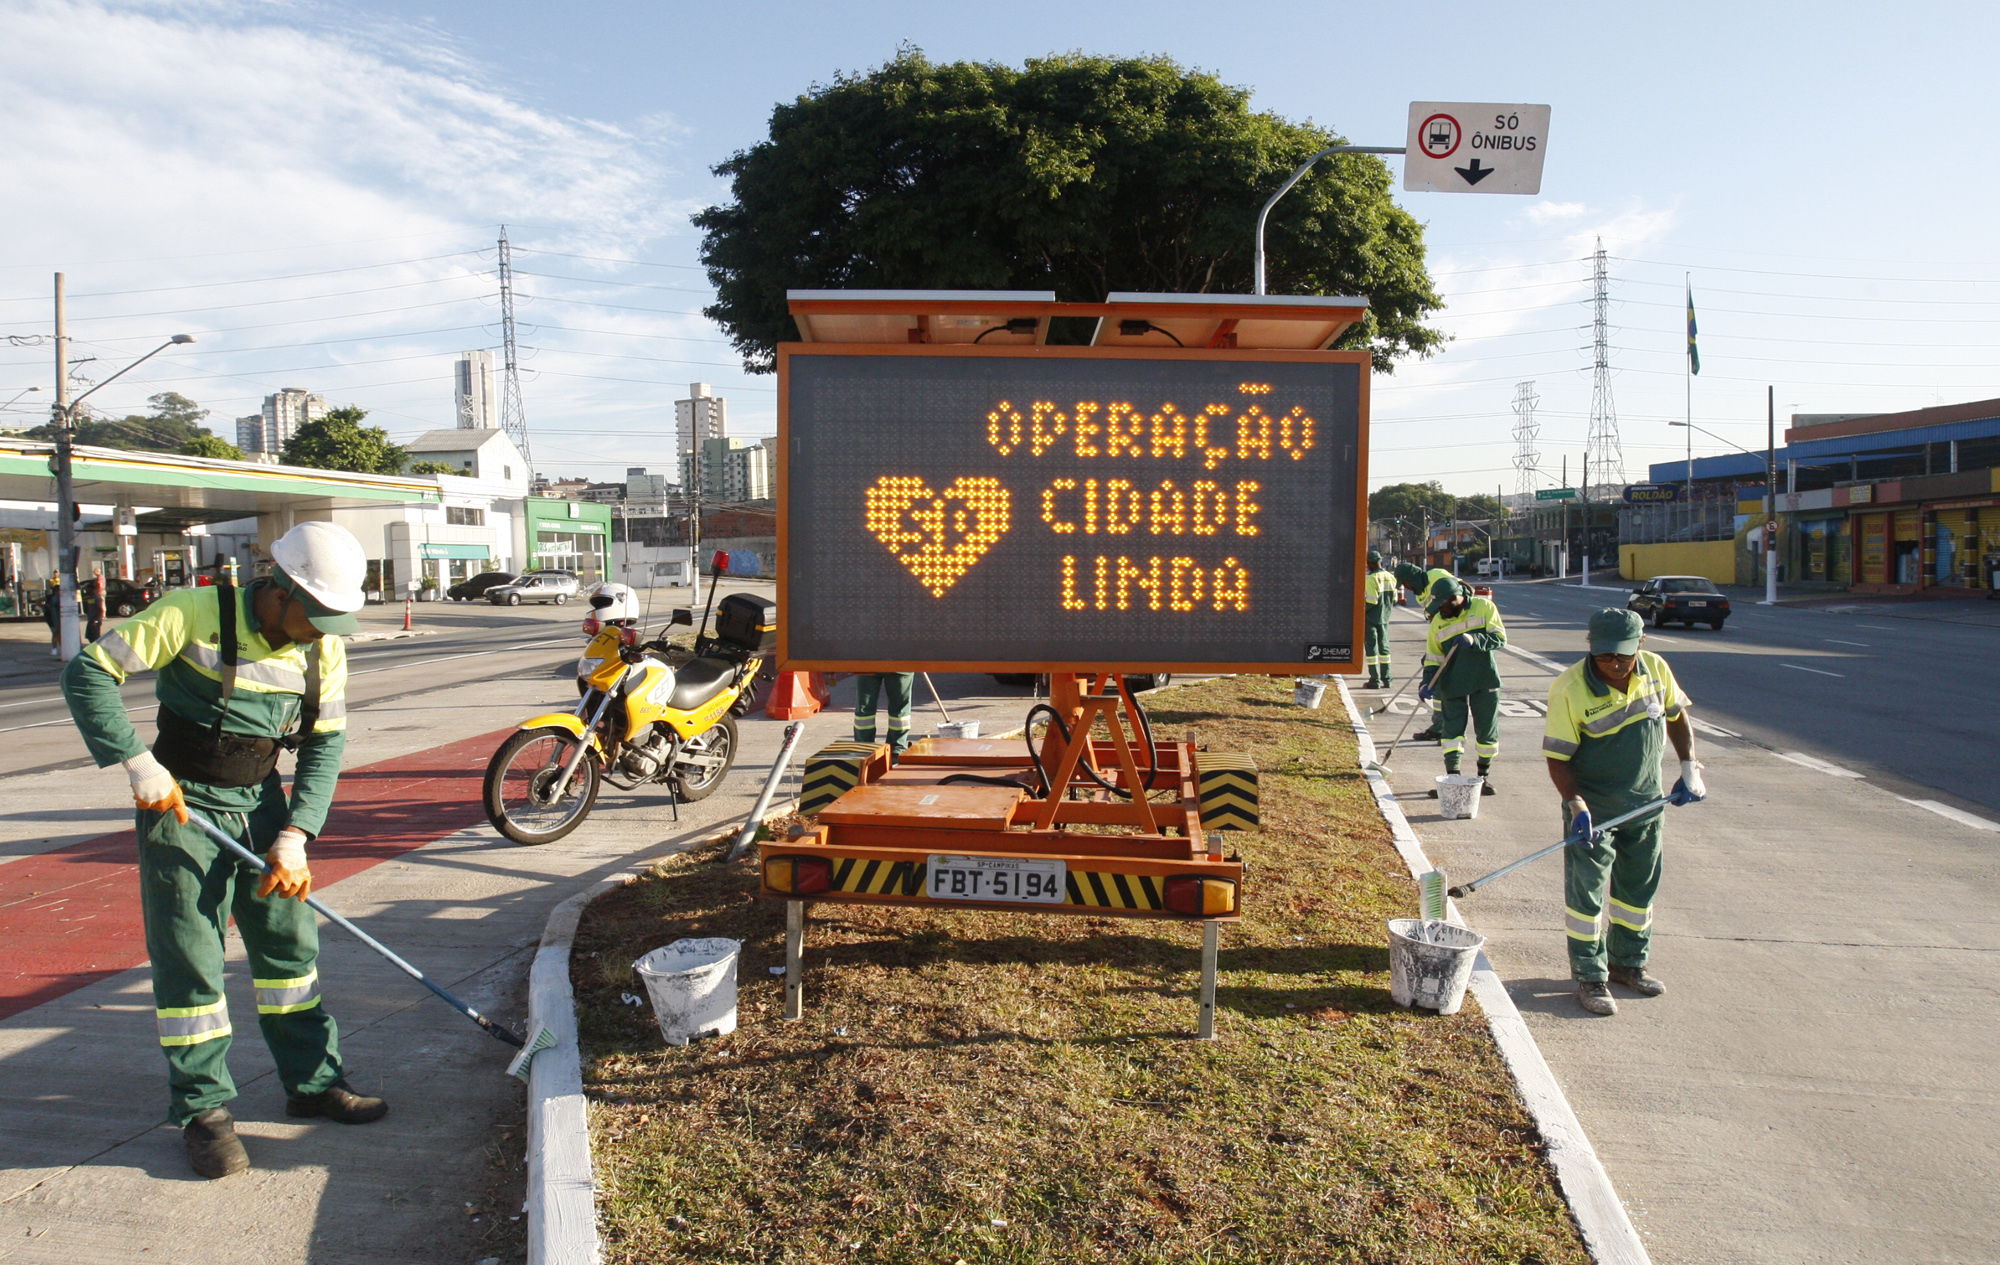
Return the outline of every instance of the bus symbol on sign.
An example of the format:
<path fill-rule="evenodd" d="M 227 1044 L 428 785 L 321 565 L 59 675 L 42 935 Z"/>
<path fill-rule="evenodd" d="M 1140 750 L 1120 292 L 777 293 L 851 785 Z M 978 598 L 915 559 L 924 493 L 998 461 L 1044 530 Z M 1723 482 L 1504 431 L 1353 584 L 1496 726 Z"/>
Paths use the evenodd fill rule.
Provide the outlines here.
<path fill-rule="evenodd" d="M 1458 122 L 1454 117 L 1448 114 L 1432 114 L 1420 127 L 1420 144 L 1426 155 L 1435 159 L 1449 158 L 1458 148 L 1462 135 Z"/>

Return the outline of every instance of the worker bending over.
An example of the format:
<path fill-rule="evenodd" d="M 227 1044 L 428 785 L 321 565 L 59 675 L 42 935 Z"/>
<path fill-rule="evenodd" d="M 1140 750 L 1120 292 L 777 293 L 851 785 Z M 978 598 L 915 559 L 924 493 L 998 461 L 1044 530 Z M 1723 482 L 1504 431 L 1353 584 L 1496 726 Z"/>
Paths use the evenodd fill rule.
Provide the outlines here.
<path fill-rule="evenodd" d="M 892 748 L 892 756 L 899 758 L 911 743 L 910 727 L 915 673 L 866 673 L 856 676 L 856 700 L 854 730 L 854 742 L 873 743 L 877 741 L 876 726 L 878 707 L 886 712 L 886 740 Z"/>
<path fill-rule="evenodd" d="M 286 1115 L 366 1124 L 387 1113 L 383 1100 L 354 1094 L 343 1078 L 335 1022 L 320 1002 L 316 916 L 303 900 L 312 886 L 305 845 L 322 830 L 336 786 L 345 738 L 345 653 L 339 634 L 356 632 L 367 560 L 361 544 L 343 528 L 317 520 L 298 525 L 272 545 L 273 574 L 241 590 L 229 582 L 172 591 L 73 658 L 62 676 L 63 694 L 98 766 L 123 763 L 136 801 L 140 893 L 161 1044 L 168 1064 L 169 1121 L 182 1127 L 189 1163 L 203 1177 L 218 1178 L 249 1167 L 226 1104 L 238 1093 L 225 1063 L 233 1032 L 224 991 L 225 930 L 234 917 L 254 977 L 259 1024 L 287 1096 Z M 130 673 L 157 670 L 158 742 L 148 752 L 129 722 L 119 688 Z M 253 891 L 254 871 L 189 821 L 190 806 L 267 860 L 269 871 Z M 280 749 L 296 750 L 296 765 L 289 800 L 276 768 Z"/>
<path fill-rule="evenodd" d="M 1433 568 L 1427 571 L 1411 563 L 1398 563 L 1394 571 L 1395 580 L 1413 594 L 1418 609 L 1427 611 L 1434 593 L 1434 587 L 1438 580 L 1455 578 L 1443 568 Z M 1424 729 L 1410 736 L 1412 741 L 1440 741 L 1442 737 L 1437 718 L 1434 714 L 1431 723 Z"/>
<path fill-rule="evenodd" d="M 1589 656 L 1561 672 L 1551 684 L 1543 748 L 1551 779 L 1562 798 L 1565 824 L 1574 845 L 1564 849 L 1566 919 L 1569 959 L 1583 1009 L 1598 1016 L 1617 1013 L 1607 980 L 1646 996 L 1659 996 L 1666 987 L 1647 972 L 1654 900 L 1660 880 L 1662 812 L 1618 826 L 1593 845 L 1591 822 L 1626 813 L 1661 797 L 1662 733 L 1670 739 L 1681 766 L 1671 801 L 1680 805 L 1704 799 L 1706 792 L 1696 760 L 1688 701 L 1663 657 L 1641 649 L 1644 627 L 1636 612 L 1608 608 L 1593 614 L 1588 625 Z M 1601 930 L 1609 879 L 1609 945 Z"/>
<path fill-rule="evenodd" d="M 1370 550 L 1366 556 L 1369 569 L 1362 588 L 1368 604 L 1365 626 L 1364 658 L 1368 673 L 1367 688 L 1388 688 L 1391 684 L 1391 656 L 1389 638 L 1389 626 L 1397 595 L 1398 583 L 1394 574 L 1384 568 L 1380 551 Z"/>
<path fill-rule="evenodd" d="M 1499 748 L 1498 715 L 1500 676 L 1497 669 L 1497 654 L 1506 643 L 1505 629 L 1496 605 L 1489 599 L 1471 595 L 1458 580 L 1446 575 L 1431 583 L 1430 620 L 1420 699 L 1437 699 L 1436 712 L 1446 774 L 1459 774 L 1468 716 L 1472 723 L 1476 743 L 1477 773 L 1484 779 Z M 1483 796 L 1496 793 L 1490 780 L 1481 785 Z"/>

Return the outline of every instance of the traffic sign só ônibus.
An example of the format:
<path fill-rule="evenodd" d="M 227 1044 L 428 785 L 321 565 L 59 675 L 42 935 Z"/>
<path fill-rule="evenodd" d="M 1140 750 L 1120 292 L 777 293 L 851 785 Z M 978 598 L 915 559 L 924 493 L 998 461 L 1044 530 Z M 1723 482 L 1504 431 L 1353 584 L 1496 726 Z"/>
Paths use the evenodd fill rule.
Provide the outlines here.
<path fill-rule="evenodd" d="M 1539 193 L 1551 110 L 1548 105 L 1424 102 L 1410 104 L 1403 188 L 1407 191 L 1465 192 L 1533 195 Z"/>
<path fill-rule="evenodd" d="M 780 666 L 787 670 L 1165 670 L 1275 673 L 1354 670 L 1360 642 L 1357 554 L 1364 517 L 1368 360 L 1367 352 L 962 345 L 866 346 L 799 343 L 779 347 Z"/>

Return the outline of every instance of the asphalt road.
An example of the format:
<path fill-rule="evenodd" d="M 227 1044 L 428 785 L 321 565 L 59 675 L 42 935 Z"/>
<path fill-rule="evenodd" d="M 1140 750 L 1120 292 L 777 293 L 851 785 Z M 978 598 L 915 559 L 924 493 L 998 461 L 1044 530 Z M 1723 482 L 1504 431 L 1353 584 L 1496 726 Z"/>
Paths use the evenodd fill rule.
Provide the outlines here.
<path fill-rule="evenodd" d="M 2000 1261 L 2000 1047 L 1992 1039 L 2000 929 L 1992 893 L 2000 881 L 2000 798 L 1981 766 L 1993 753 L 1995 629 L 1853 611 L 1745 607 L 1725 628 L 1648 634 L 1692 696 L 1709 800 L 1668 812 L 1650 967 L 1670 991 L 1648 1000 L 1614 987 L 1621 1013 L 1596 1019 L 1577 1006 L 1566 957 L 1560 859 L 1552 856 L 1458 901 L 1576 1110 L 1655 1261 L 1663 1265 L 1876 1261 Z M 1513 652 L 1502 656 L 1501 751 L 1477 819 L 1445 821 L 1425 793 L 1442 764 L 1435 744 L 1407 747 L 1391 758 L 1391 784 L 1432 860 L 1460 883 L 1556 840 L 1560 806 L 1539 750 L 1549 680 L 1583 653 L 1583 626 L 1592 610 L 1623 604 L 1624 593 L 1535 582 L 1497 586 Z M 1405 610 L 1391 636 L 1398 672 L 1416 671 L 1422 624 Z M 1370 722 L 1379 744 L 1392 737 L 1406 703 Z"/>

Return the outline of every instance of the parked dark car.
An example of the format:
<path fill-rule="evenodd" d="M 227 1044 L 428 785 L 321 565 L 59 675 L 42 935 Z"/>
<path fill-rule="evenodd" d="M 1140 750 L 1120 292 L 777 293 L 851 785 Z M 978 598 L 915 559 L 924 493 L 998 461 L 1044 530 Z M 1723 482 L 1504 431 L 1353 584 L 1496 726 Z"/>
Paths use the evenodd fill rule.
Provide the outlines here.
<path fill-rule="evenodd" d="M 108 615 L 119 617 L 128 617 L 146 608 L 160 596 L 160 590 L 153 585 L 108 577 L 105 581 L 105 604 Z"/>
<path fill-rule="evenodd" d="M 1730 612 L 1729 600 L 1708 578 L 1696 576 L 1661 576 L 1646 581 L 1631 593 L 1626 605 L 1656 628 L 1679 621 L 1691 627 L 1696 623 L 1707 623 L 1712 629 L 1721 630 Z"/>
<path fill-rule="evenodd" d="M 501 571 L 491 571 L 478 574 L 451 586 L 446 591 L 445 597 L 452 600 L 474 600 L 484 596 L 492 588 L 513 582 L 517 578 L 514 574 Z"/>

